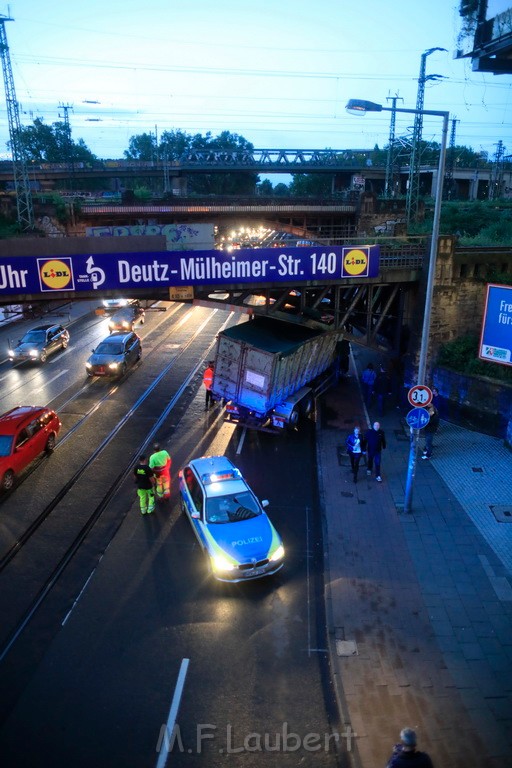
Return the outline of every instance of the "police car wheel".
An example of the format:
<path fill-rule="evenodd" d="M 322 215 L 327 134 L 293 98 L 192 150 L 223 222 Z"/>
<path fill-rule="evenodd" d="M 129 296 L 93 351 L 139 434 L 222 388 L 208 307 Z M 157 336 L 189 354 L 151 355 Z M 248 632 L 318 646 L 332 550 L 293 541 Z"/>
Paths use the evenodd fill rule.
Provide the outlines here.
<path fill-rule="evenodd" d="M 55 447 L 55 442 L 56 442 L 54 434 L 50 434 L 48 437 L 45 448 L 45 453 L 50 454 L 54 451 Z"/>
<path fill-rule="evenodd" d="M 312 398 L 308 397 L 305 402 L 305 403 L 303 407 L 303 414 L 308 417 L 311 413 L 313 409 L 313 402 Z"/>
<path fill-rule="evenodd" d="M 44 351 L 42 351 L 40 357 L 40 361 L 43 365 L 46 362 L 47 358 L 47 353 Z"/>
<path fill-rule="evenodd" d="M 63 338 L 62 345 L 62 349 L 65 350 L 68 346 L 68 340 L 64 339 Z"/>

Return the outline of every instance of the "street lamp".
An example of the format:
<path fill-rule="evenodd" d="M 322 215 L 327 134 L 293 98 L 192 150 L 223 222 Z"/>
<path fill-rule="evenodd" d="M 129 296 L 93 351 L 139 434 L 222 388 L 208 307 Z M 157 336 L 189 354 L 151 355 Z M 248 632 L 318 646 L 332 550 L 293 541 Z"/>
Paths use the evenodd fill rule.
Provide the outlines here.
<path fill-rule="evenodd" d="M 391 111 L 405 113 L 437 116 L 443 118 L 442 136 L 435 192 L 435 204 L 430 247 L 429 264 L 424 311 L 418 370 L 417 384 L 425 386 L 426 364 L 431 316 L 432 300 L 440 222 L 443 183 L 449 116 L 449 112 L 388 107 L 365 100 L 351 99 L 345 107 L 350 114 L 363 115 L 367 112 Z M 404 511 L 409 514 L 412 510 L 412 498 L 413 486 L 416 468 L 419 437 L 419 430 L 411 428 L 411 439 L 404 504 Z"/>

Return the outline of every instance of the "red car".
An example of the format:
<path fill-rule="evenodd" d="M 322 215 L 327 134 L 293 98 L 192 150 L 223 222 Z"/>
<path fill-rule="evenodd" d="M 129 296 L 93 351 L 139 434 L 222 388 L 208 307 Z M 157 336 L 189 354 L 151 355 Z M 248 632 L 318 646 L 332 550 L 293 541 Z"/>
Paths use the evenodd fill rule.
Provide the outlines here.
<path fill-rule="evenodd" d="M 14 485 L 15 477 L 43 452 L 50 453 L 54 450 L 57 435 L 61 427 L 61 423 L 56 413 L 52 410 L 45 407 L 19 406 L 0 416 L 0 488 L 4 491 L 10 490 Z"/>

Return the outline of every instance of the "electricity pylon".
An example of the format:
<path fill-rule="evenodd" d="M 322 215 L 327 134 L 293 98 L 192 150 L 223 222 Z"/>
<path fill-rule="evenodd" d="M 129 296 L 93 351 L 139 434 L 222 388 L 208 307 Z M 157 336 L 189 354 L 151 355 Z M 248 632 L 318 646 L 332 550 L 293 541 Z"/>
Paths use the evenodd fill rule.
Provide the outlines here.
<path fill-rule="evenodd" d="M 444 76 L 435 74 L 429 75 L 425 75 L 426 67 L 426 57 L 436 51 L 446 51 L 446 49 L 438 47 L 434 47 L 424 52 L 421 57 L 420 73 L 418 80 L 418 90 L 412 142 L 412 149 L 409 168 L 409 174 L 406 204 L 406 212 L 407 224 L 417 220 L 419 204 L 420 174 L 420 163 L 424 99 L 425 83 L 429 80 L 437 80 Z"/>
<path fill-rule="evenodd" d="M 0 15 L 0 54 L 2 62 L 11 149 L 12 153 L 14 182 L 17 206 L 17 214 L 18 222 L 22 230 L 30 230 L 34 228 L 34 215 L 25 152 L 21 139 L 21 126 L 18 103 L 16 97 L 14 82 L 5 28 L 5 22 L 13 19 L 4 15 Z"/>

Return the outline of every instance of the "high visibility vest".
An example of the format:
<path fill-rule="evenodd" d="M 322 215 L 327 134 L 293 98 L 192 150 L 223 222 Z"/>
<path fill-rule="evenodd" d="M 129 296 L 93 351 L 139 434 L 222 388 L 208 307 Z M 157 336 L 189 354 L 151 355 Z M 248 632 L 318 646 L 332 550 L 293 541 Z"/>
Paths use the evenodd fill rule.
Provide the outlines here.
<path fill-rule="evenodd" d="M 154 471 L 158 474 L 165 470 L 171 466 L 171 460 L 169 455 L 166 450 L 161 450 L 155 453 L 150 456 L 149 465 Z"/>
<path fill-rule="evenodd" d="M 214 373 L 213 368 L 209 367 L 205 370 L 203 377 L 203 383 L 206 389 L 211 389 L 213 383 L 213 379 Z"/>

